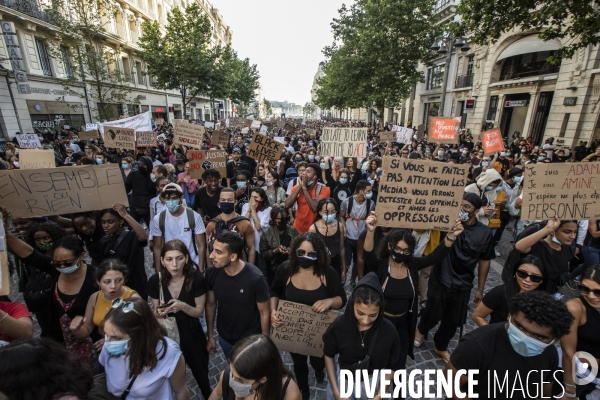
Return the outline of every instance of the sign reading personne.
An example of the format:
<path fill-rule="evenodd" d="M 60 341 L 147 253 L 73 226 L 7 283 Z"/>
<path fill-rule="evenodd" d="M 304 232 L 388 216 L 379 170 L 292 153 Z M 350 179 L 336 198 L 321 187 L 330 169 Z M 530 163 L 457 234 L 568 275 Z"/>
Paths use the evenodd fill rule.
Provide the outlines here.
<path fill-rule="evenodd" d="M 151 131 L 136 131 L 136 147 L 141 148 L 153 147 L 157 147 L 158 143 L 157 142 L 157 136 L 155 132 Z"/>
<path fill-rule="evenodd" d="M 395 142 L 396 140 L 396 132 L 392 131 L 381 131 L 380 133 L 379 131 L 380 141 L 383 142 Z"/>
<path fill-rule="evenodd" d="M 460 120 L 450 117 L 431 117 L 429 141 L 433 142 L 446 143 L 458 143 L 458 134 L 460 126 Z"/>
<path fill-rule="evenodd" d="M 336 157 L 356 157 L 360 159 L 364 158 L 366 155 L 367 128 L 339 128 L 327 127 L 323 129 L 323 133 L 321 139 L 320 154 Z"/>
<path fill-rule="evenodd" d="M 504 149 L 503 141 L 500 129 L 496 128 L 483 132 L 481 135 L 481 139 L 483 146 L 485 154 L 488 155 L 499 152 L 503 151 Z"/>
<path fill-rule="evenodd" d="M 468 168 L 458 164 L 446 164 L 430 161 L 413 160 L 394 157 L 383 157 L 383 173 L 381 177 L 377 199 L 376 211 L 378 215 L 378 225 L 395 228 L 432 229 L 443 231 L 450 231 L 454 225 L 458 215 L 467 180 Z"/>
<path fill-rule="evenodd" d="M 226 150 L 191 150 L 187 152 L 190 169 L 191 178 L 196 179 L 201 179 L 204 172 L 209 169 L 215 169 L 219 171 L 222 177 L 227 175 L 226 166 L 228 158 L 228 154 Z"/>
<path fill-rule="evenodd" d="M 40 149 L 22 149 L 19 153 L 19 157 L 20 169 L 25 170 L 48 168 L 56 168 L 55 156 L 54 151 L 50 150 Z"/>
<path fill-rule="evenodd" d="M 93 129 L 95 130 L 89 130 L 78 132 L 77 136 L 78 134 L 79 139 L 84 140 L 95 140 L 99 138 L 99 134 L 97 130 Z"/>
<path fill-rule="evenodd" d="M 104 146 L 107 148 L 112 148 L 116 149 L 118 148 L 135 150 L 135 131 L 134 129 L 118 127 L 104 126 Z"/>
<path fill-rule="evenodd" d="M 128 201 L 119 164 L 106 164 L 105 165 L 83 166 L 64 168 L 51 168 L 45 169 L 0 171 L 0 206 L 10 210 L 13 218 L 26 218 L 75 213 L 109 208 L 118 203 L 128 206 Z"/>
<path fill-rule="evenodd" d="M 17 134 L 16 137 L 20 148 L 25 149 L 31 149 L 40 148 L 42 147 L 39 138 L 37 134 Z"/>
<path fill-rule="evenodd" d="M 211 139 L 211 143 L 214 145 L 220 145 L 226 147 L 229 145 L 229 141 L 230 139 L 229 134 L 230 133 L 217 130 L 214 130 L 212 134 Z"/>
<path fill-rule="evenodd" d="M 557 217 L 561 220 L 579 220 L 600 219 L 600 162 L 587 162 L 585 163 L 549 163 L 529 164 L 525 165 L 523 189 L 523 200 L 520 217 L 524 220 L 548 220 Z"/>
<path fill-rule="evenodd" d="M 281 154 L 284 150 L 284 144 L 281 143 L 265 135 L 256 132 L 253 136 L 252 141 L 246 152 L 247 156 L 261 162 L 267 160 L 272 168 L 276 167 Z"/>
<path fill-rule="evenodd" d="M 178 145 L 182 145 L 190 147 L 197 149 L 202 149 L 203 136 L 205 132 L 205 128 L 203 126 L 189 123 L 181 120 L 177 120 L 174 129 L 174 138 L 173 143 Z"/>
<path fill-rule="evenodd" d="M 273 330 L 271 338 L 279 350 L 317 357 L 323 357 L 323 335 L 338 315 L 338 311 L 329 311 L 322 313 L 313 312 L 311 306 L 288 301 L 280 300 L 276 311 L 278 317 L 286 324 Z"/>

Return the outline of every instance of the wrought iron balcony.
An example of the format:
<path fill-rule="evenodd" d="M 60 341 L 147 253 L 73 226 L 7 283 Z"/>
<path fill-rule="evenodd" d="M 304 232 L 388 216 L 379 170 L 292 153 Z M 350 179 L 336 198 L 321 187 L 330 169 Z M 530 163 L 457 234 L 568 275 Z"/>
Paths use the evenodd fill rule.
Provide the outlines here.
<path fill-rule="evenodd" d="M 554 74 L 560 72 L 560 65 L 552 65 L 544 60 L 542 61 L 525 64 L 514 64 L 507 67 L 503 67 L 499 81 L 519 79 L 529 77 L 550 74 Z"/>
<path fill-rule="evenodd" d="M 456 89 L 461 88 L 465 88 L 472 87 L 474 75 L 470 74 L 472 75 L 461 75 L 456 77 L 455 83 L 455 87 Z"/>
<path fill-rule="evenodd" d="M 52 19 L 48 13 L 44 12 L 42 7 L 37 0 L 0 0 L 0 5 L 14 10 L 32 17 L 45 22 L 53 23 Z"/>

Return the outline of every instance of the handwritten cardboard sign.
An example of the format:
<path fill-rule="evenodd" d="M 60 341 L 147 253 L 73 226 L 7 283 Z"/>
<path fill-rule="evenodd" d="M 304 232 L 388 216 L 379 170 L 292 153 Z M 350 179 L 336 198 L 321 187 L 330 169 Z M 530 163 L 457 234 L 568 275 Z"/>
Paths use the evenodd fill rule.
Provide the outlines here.
<path fill-rule="evenodd" d="M 127 206 L 128 202 L 119 165 L 115 164 L 29 170 L 20 170 L 0 171 L 0 205 L 9 210 L 14 218 L 26 218 L 98 210 L 110 208 L 117 203 Z"/>
<path fill-rule="evenodd" d="M 450 117 L 432 117 L 430 125 L 430 136 L 429 138 L 431 142 L 450 143 L 458 143 L 458 134 L 460 126 L 460 120 Z"/>
<path fill-rule="evenodd" d="M 321 136 L 320 154 L 336 157 L 356 157 L 360 159 L 364 158 L 366 154 L 367 128 L 333 128 L 324 128 L 322 138 Z"/>
<path fill-rule="evenodd" d="M 104 146 L 107 148 L 117 148 L 128 149 L 135 150 L 135 129 L 118 127 L 104 126 Z"/>
<path fill-rule="evenodd" d="M 392 131 L 383 131 L 379 133 L 381 143 L 382 142 L 395 142 L 396 140 L 396 132 Z"/>
<path fill-rule="evenodd" d="M 552 219 L 556 216 L 561 220 L 587 220 L 600 218 L 600 162 L 584 162 L 586 163 L 559 164 L 549 163 L 529 164 L 525 165 L 524 177 L 523 202 L 520 217 L 524 220 L 547 220 Z"/>
<path fill-rule="evenodd" d="M 250 126 L 251 129 L 259 129 L 261 126 L 261 121 L 259 120 L 253 120 Z"/>
<path fill-rule="evenodd" d="M 281 320 L 285 322 L 285 325 L 274 329 L 271 338 L 279 350 L 317 357 L 322 357 L 324 344 L 322 338 L 327 329 L 338 315 L 338 311 L 328 311 L 324 313 L 319 313 L 313 312 L 310 306 L 288 301 L 280 300 L 277 309 L 277 315 Z"/>
<path fill-rule="evenodd" d="M 31 149 L 22 149 L 19 154 L 20 169 L 25 170 L 37 169 L 46 168 L 56 168 L 55 156 L 53 150 Z"/>
<path fill-rule="evenodd" d="M 8 257 L 5 234 L 5 229 L 4 227 L 2 213 L 0 213 L 0 296 L 5 296 L 10 294 L 10 274 L 9 270 Z"/>
<path fill-rule="evenodd" d="M 99 138 L 99 134 L 97 130 L 85 130 L 87 131 L 82 131 L 77 134 L 80 139 L 83 140 L 95 140 Z"/>
<path fill-rule="evenodd" d="M 486 155 L 492 154 L 503 151 L 504 149 L 503 141 L 500 129 L 496 128 L 491 130 L 486 131 L 481 134 L 481 140 L 483 145 L 484 151 Z"/>
<path fill-rule="evenodd" d="M 284 128 L 286 130 L 290 132 L 291 132 L 295 133 L 297 129 L 296 128 L 293 124 L 289 123 L 285 123 Z"/>
<path fill-rule="evenodd" d="M 267 160 L 272 168 L 276 167 L 281 154 L 284 149 L 284 144 L 283 144 L 260 133 L 255 133 L 249 146 L 246 151 L 247 156 L 261 162 Z"/>
<path fill-rule="evenodd" d="M 215 169 L 219 171 L 222 177 L 226 177 L 226 166 L 228 158 L 228 154 L 226 150 L 191 150 L 186 153 L 189 161 L 191 178 L 196 179 L 201 179 L 204 172 L 209 169 Z"/>
<path fill-rule="evenodd" d="M 218 131 L 213 131 L 211 139 L 211 143 L 214 145 L 220 145 L 226 147 L 229 145 L 229 141 L 230 139 L 229 134 L 228 132 Z"/>
<path fill-rule="evenodd" d="M 17 134 L 16 137 L 20 148 L 25 149 L 31 149 L 40 148 L 42 147 L 39 138 L 37 134 Z"/>
<path fill-rule="evenodd" d="M 396 142 L 404 144 L 408 144 L 412 143 L 413 130 L 409 128 L 399 126 L 397 127 L 396 136 Z"/>
<path fill-rule="evenodd" d="M 157 136 L 155 132 L 151 131 L 136 131 L 136 147 L 141 148 L 153 147 L 157 147 L 158 143 L 157 142 Z"/>
<path fill-rule="evenodd" d="M 162 125 L 164 123 L 164 119 L 163 118 L 159 118 L 155 121 L 156 125 Z"/>
<path fill-rule="evenodd" d="M 376 208 L 378 216 L 378 225 L 397 228 L 432 229 L 443 231 L 450 231 L 457 219 L 467 180 L 468 168 L 459 165 L 438 163 L 431 161 L 412 160 L 393 157 L 383 157 L 383 172 L 380 182 Z"/>
<path fill-rule="evenodd" d="M 420 124 L 417 128 L 418 140 L 419 138 L 419 140 L 423 138 L 425 131 L 425 126 L 424 124 Z"/>
<path fill-rule="evenodd" d="M 197 149 L 201 149 L 202 147 L 203 136 L 205 132 L 205 128 L 203 126 L 189 123 L 181 120 L 177 120 L 174 129 L 174 144 L 182 145 Z"/>

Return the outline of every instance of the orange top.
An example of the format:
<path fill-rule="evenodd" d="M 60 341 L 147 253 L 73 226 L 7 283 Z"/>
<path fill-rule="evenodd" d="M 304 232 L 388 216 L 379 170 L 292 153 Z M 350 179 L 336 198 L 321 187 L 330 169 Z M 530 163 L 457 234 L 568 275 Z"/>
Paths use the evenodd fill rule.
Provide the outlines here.
<path fill-rule="evenodd" d="M 107 300 L 104 295 L 102 291 L 100 290 L 97 297 L 94 309 L 93 321 L 94 325 L 99 326 L 102 322 L 110 310 L 112 306 L 112 300 Z M 137 292 L 134 290 L 127 287 L 123 287 L 126 289 L 126 292 L 122 299 L 127 299 Z"/>
<path fill-rule="evenodd" d="M 317 213 L 312 211 L 309 206 L 304 194 L 301 194 L 297 199 L 297 206 L 296 215 L 294 223 L 294 226 L 300 234 L 307 232 L 316 219 Z M 327 186 L 323 185 L 319 194 L 319 198 L 329 198 L 331 194 L 330 190 Z M 313 199 L 316 199 L 316 189 L 318 185 L 316 185 L 311 189 L 310 194 Z M 292 193 L 299 186 L 295 185 L 292 189 Z"/>

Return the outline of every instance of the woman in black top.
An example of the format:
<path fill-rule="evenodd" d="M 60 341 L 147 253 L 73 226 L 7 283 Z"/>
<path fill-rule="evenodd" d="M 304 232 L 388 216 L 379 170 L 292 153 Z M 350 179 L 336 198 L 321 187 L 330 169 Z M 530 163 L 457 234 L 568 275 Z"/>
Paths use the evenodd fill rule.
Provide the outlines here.
<path fill-rule="evenodd" d="M 115 204 L 112 209 L 106 209 L 101 212 L 101 221 L 102 227 L 106 235 L 101 240 L 104 258 L 115 258 L 121 261 L 128 266 L 129 273 L 126 285 L 137 292 L 143 300 L 147 300 L 147 294 L 146 290 L 147 282 L 147 276 L 145 271 L 144 258 L 144 249 L 147 245 L 147 234 L 143 227 L 128 214 L 124 205 L 120 204 Z M 126 223 L 133 229 L 129 231 L 124 227 Z"/>
<path fill-rule="evenodd" d="M 206 348 L 207 340 L 199 320 L 204 312 L 207 288 L 203 275 L 198 270 L 198 266 L 191 260 L 188 249 L 181 240 L 171 240 L 165 244 L 161 252 L 161 273 L 153 275 L 148 282 L 148 293 L 152 300 L 155 316 L 160 320 L 168 315 L 175 317 L 180 337 L 180 347 L 186 362 L 198 384 L 205 400 L 209 398 L 211 391 L 208 374 L 209 356 Z M 162 284 L 163 298 L 162 303 L 160 291 Z"/>
<path fill-rule="evenodd" d="M 374 253 L 374 233 L 377 223 L 377 216 L 374 211 L 366 220 L 367 233 L 364 245 L 364 259 L 366 265 L 377 266 L 376 273 L 382 286 L 385 299 L 384 315 L 396 328 L 400 337 L 403 352 L 402 367 L 405 366 L 407 354 L 413 359 L 414 335 L 417 321 L 418 271 L 441 262 L 448 254 L 456 238 L 464 229 L 459 218 L 451 231 L 434 251 L 425 257 L 412 257 L 416 243 L 416 241 L 411 232 L 405 229 L 396 229 L 391 231 L 380 244 L 378 258 Z"/>
<path fill-rule="evenodd" d="M 374 369 L 389 369 L 393 372 L 402 368 L 403 355 L 398 334 L 391 322 L 383 317 L 384 303 L 384 295 L 377 275 L 372 272 L 363 277 L 357 284 L 349 300 L 344 314 L 338 317 L 328 328 L 323 337 L 325 361 L 329 384 L 327 390 L 327 400 L 340 400 L 340 394 L 337 370 L 344 369 L 350 370 L 354 377 L 356 370 L 367 370 L 371 377 Z M 364 382 L 360 381 L 362 385 L 360 399 L 367 399 Z M 338 354 L 339 369 L 335 364 L 335 358 Z M 376 386 L 379 382 L 379 376 L 378 381 L 370 383 Z M 363 362 L 369 355 L 369 362 Z"/>
<path fill-rule="evenodd" d="M 86 249 L 92 260 L 92 266 L 96 266 L 102 261 L 104 257 L 100 240 L 105 235 L 100 222 L 100 217 L 97 212 L 83 212 L 81 213 L 76 213 L 71 215 L 71 223 L 74 228 L 77 235 L 80 239 L 84 241 Z M 58 223 L 62 225 L 63 218 L 59 217 Z M 67 218 L 66 221 L 70 221 Z"/>
<path fill-rule="evenodd" d="M 278 269 L 271 288 L 271 319 L 273 327 L 279 327 L 286 324 L 276 316 L 279 299 L 291 301 L 311 306 L 314 312 L 324 312 L 330 309 L 339 309 L 343 307 L 346 301 L 346 295 L 337 272 L 329 266 L 330 262 L 326 247 L 316 234 L 307 232 L 295 238 L 291 244 L 289 262 L 281 265 Z M 310 396 L 308 381 L 308 375 L 307 356 L 290 352 L 294 365 L 294 371 L 303 399 L 307 400 Z M 324 381 L 324 359 L 310 356 L 310 361 L 315 371 L 315 376 L 318 382 Z"/>
<path fill-rule="evenodd" d="M 506 322 L 508 315 L 508 302 L 512 297 L 518 293 L 528 291 L 539 290 L 546 291 L 547 274 L 545 266 L 540 259 L 532 255 L 528 255 L 516 264 L 511 275 L 512 279 L 506 284 L 500 285 L 490 290 L 484 297 L 473 313 L 472 318 L 479 327 L 489 325 L 485 318 L 489 315 L 491 315 L 489 323 Z"/>
<path fill-rule="evenodd" d="M 317 221 L 309 228 L 308 232 L 314 233 L 325 243 L 331 263 L 331 267 L 336 271 L 341 279 L 342 273 L 342 265 L 345 265 L 345 259 L 344 242 L 346 236 L 345 225 L 340 223 L 337 217 L 339 210 L 337 203 L 332 198 L 326 198 L 319 200 L 317 207 Z"/>

